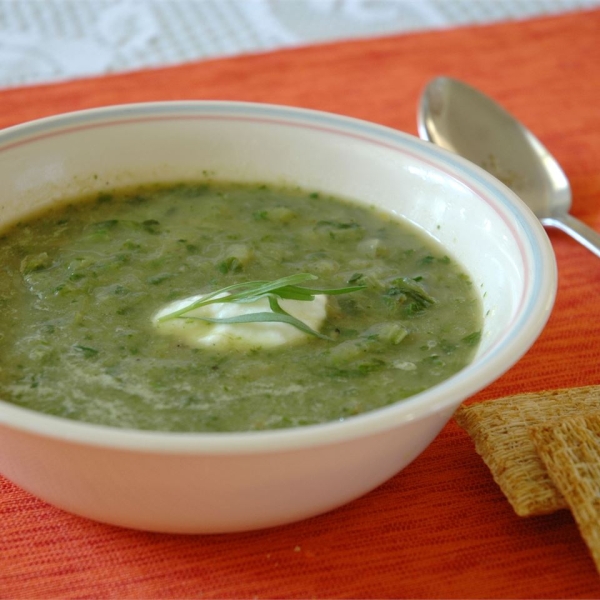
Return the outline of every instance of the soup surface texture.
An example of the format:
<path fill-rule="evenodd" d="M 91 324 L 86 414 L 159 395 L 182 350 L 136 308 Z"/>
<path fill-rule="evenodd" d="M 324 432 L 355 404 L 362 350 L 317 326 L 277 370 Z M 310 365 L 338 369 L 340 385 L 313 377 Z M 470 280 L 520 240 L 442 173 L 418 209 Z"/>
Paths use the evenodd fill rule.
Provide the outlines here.
<path fill-rule="evenodd" d="M 343 419 L 394 403 L 439 383 L 467 365 L 479 342 L 482 319 L 480 297 L 459 265 L 415 228 L 377 210 L 297 188 L 215 182 L 201 182 L 118 190 L 68 202 L 8 228 L 0 239 L 0 324 L 2 351 L 0 358 L 0 398 L 23 407 L 61 417 L 123 428 L 170 431 L 242 431 L 292 427 Z M 198 347 L 175 335 L 163 335 L 153 321 L 158 311 L 176 301 L 242 282 L 272 280 L 300 273 L 311 273 L 319 278 L 305 287 L 330 288 L 365 286 L 351 293 L 327 297 L 326 318 L 319 331 L 329 340 L 306 334 L 300 341 L 279 346 Z"/>

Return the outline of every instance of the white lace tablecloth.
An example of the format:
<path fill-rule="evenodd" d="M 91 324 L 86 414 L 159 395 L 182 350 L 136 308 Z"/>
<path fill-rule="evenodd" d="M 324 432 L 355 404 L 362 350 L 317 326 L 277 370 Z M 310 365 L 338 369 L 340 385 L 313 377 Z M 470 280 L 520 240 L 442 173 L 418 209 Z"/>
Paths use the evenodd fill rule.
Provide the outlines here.
<path fill-rule="evenodd" d="M 600 0 L 0 0 L 0 88 L 179 63 L 186 61 L 263 51 L 324 41 L 415 31 L 546 15 L 600 6 Z"/>

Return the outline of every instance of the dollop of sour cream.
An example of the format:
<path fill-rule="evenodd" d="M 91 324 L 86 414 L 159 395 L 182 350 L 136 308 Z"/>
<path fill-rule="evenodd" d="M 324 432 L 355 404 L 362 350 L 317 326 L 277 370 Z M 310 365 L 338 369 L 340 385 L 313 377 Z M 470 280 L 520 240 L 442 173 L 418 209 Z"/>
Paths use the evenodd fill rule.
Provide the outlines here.
<path fill-rule="evenodd" d="M 215 303 L 200 307 L 185 314 L 183 318 L 176 318 L 160 321 L 161 317 L 190 305 L 203 297 L 197 295 L 173 302 L 164 307 L 153 316 L 152 323 L 159 333 L 176 337 L 183 343 L 192 347 L 225 349 L 230 348 L 246 349 L 260 347 L 272 347 L 295 344 L 307 339 L 310 335 L 287 323 L 276 322 L 226 323 L 213 323 L 184 317 L 228 318 L 261 312 L 272 312 L 267 298 L 262 298 L 252 303 Z M 316 295 L 312 301 L 301 301 L 284 299 L 278 301 L 281 308 L 313 329 L 318 332 L 326 319 L 327 299 L 326 295 Z"/>

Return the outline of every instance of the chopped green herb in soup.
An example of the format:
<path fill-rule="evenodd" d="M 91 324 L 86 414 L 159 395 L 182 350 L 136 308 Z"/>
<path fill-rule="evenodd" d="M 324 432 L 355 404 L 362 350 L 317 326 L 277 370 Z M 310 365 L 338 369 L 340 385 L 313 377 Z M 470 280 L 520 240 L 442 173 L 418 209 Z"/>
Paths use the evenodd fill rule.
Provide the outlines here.
<path fill-rule="evenodd" d="M 376 210 L 320 194 L 260 185 L 212 183 L 188 183 L 119 190 L 69 202 L 9 228 L 0 239 L 0 285 L 2 352 L 0 358 L 0 398 L 14 404 L 51 415 L 117 427 L 169 431 L 238 431 L 293 427 L 342 419 L 394 403 L 439 383 L 465 366 L 472 358 L 479 342 L 482 319 L 479 298 L 465 272 L 438 246 L 408 225 Z"/>

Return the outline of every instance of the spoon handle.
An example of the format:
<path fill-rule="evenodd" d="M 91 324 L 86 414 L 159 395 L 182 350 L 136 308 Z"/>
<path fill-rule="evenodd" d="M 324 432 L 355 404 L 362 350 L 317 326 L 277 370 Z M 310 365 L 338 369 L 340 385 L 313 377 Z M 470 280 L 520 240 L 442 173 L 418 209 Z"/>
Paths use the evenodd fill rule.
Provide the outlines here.
<path fill-rule="evenodd" d="M 540 219 L 544 226 L 557 228 L 569 235 L 593 253 L 600 257 L 600 234 L 581 221 L 569 214 L 546 217 Z"/>

